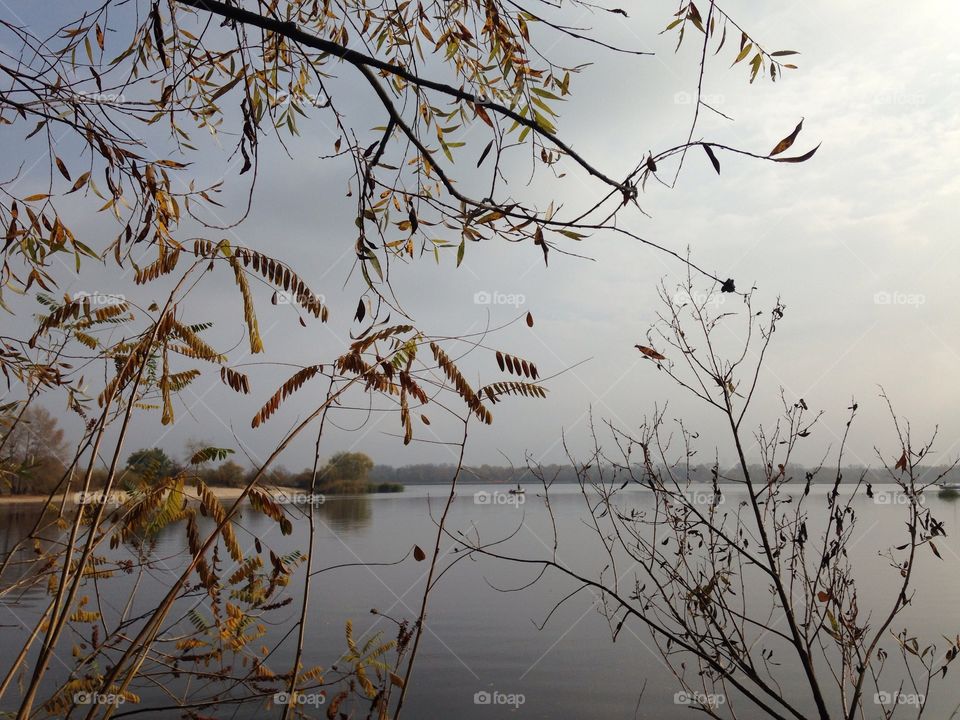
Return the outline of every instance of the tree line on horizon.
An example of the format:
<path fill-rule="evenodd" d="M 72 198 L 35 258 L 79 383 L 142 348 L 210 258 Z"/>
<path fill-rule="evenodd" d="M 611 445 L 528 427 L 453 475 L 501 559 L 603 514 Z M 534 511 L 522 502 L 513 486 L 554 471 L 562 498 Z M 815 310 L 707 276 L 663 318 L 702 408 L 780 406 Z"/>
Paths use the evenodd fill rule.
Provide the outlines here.
<path fill-rule="evenodd" d="M 491 465 L 465 466 L 461 469 L 460 483 L 532 484 L 579 483 L 577 466 L 569 462 L 565 464 L 543 464 L 535 468 Z M 452 464 L 425 464 L 398 466 L 376 464 L 370 473 L 371 481 L 397 483 L 404 485 L 437 484 L 449 483 L 457 467 Z M 689 480 L 694 483 L 711 484 L 716 476 L 719 484 L 742 482 L 743 473 L 740 467 L 715 469 L 713 465 L 704 463 L 689 466 Z M 872 485 L 880 485 L 894 482 L 883 468 L 871 468 L 861 465 L 848 465 L 841 469 L 841 483 L 855 483 L 861 480 Z M 925 466 L 922 476 L 930 482 L 942 474 L 941 482 L 960 482 L 960 469 L 944 464 Z M 790 469 L 793 483 L 805 484 L 809 476 L 811 484 L 833 483 L 834 478 L 812 472 L 815 468 L 798 466 Z M 766 469 L 759 464 L 749 464 L 750 472 L 762 472 Z"/>
<path fill-rule="evenodd" d="M 37 406 L 29 409 L 22 420 L 11 429 L 13 419 L 5 415 L 0 416 L 0 438 L 3 442 L 3 453 L 0 457 L 0 495 L 23 495 L 46 494 L 64 489 L 59 486 L 68 467 L 68 444 L 55 416 L 43 407 Z M 244 487 L 258 470 L 251 465 L 244 465 L 229 457 L 233 451 L 224 449 L 209 461 L 200 463 L 180 462 L 172 458 L 162 448 L 142 448 L 132 452 L 127 458 L 122 483 L 132 487 L 142 479 L 159 480 L 185 472 L 198 478 L 210 487 Z M 318 467 L 315 490 L 324 494 L 347 494 L 377 492 L 396 492 L 402 490 L 402 485 L 373 477 L 374 462 L 368 455 L 358 452 L 339 452 L 332 455 L 325 465 Z M 270 472 L 270 482 L 277 486 L 306 490 L 314 488 L 312 468 L 292 472 L 282 467 L 278 467 Z M 107 474 L 106 467 L 95 470 L 91 485 L 95 490 L 104 487 Z M 198 448 L 191 446 L 186 449 L 186 458 L 194 458 Z"/>
<path fill-rule="evenodd" d="M 69 454 L 65 434 L 54 415 L 40 405 L 29 409 L 24 421 L 8 432 L 11 417 L 0 414 L 0 438 L 5 440 L 0 458 L 0 495 L 47 494 L 55 489 L 63 476 Z M 457 470 L 454 464 L 423 463 L 400 466 L 377 464 L 365 453 L 344 451 L 333 454 L 324 466 L 318 468 L 316 490 L 324 494 L 351 494 L 373 492 L 398 492 L 408 485 L 436 485 L 449 483 Z M 540 465 L 536 468 L 484 464 L 462 467 L 460 482 L 502 484 L 577 483 L 577 467 L 568 463 Z M 124 472 L 131 483 L 145 476 L 172 477 L 191 464 L 187 461 L 178 462 L 160 448 L 140 448 L 129 455 Z M 217 464 L 207 462 L 189 470 L 210 487 L 244 487 L 258 469 L 228 457 Z M 279 465 L 268 473 L 272 485 L 308 491 L 312 486 L 312 468 L 294 471 Z M 715 470 L 714 466 L 705 463 L 690 466 L 689 475 L 692 482 L 711 484 L 716 476 L 719 484 L 742 481 L 742 472 L 739 468 Z M 891 483 L 883 470 L 852 465 L 842 469 L 842 482 Z M 945 472 L 942 482 L 960 482 L 960 469 L 931 464 L 924 473 L 932 479 Z M 92 486 L 98 489 L 104 486 L 106 468 L 95 471 Z M 805 483 L 811 472 L 797 469 L 794 483 Z M 192 445 L 184 452 L 188 459 L 197 450 Z M 751 471 L 764 471 L 760 465 L 750 465 Z M 811 484 L 825 482 L 814 477 Z M 225 457 L 233 452 L 224 450 Z"/>

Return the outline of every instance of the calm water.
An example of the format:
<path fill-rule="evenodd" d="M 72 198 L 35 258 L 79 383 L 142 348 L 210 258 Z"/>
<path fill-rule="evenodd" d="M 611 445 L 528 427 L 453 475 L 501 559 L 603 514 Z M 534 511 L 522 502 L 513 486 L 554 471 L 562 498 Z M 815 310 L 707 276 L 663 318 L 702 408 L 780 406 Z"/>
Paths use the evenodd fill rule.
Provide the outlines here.
<path fill-rule="evenodd" d="M 428 624 L 408 698 L 408 717 L 470 720 L 503 717 L 556 718 L 692 718 L 691 710 L 675 702 L 679 687 L 665 668 L 647 631 L 638 623 L 627 623 L 615 643 L 591 593 L 582 591 L 556 611 L 544 629 L 537 630 L 555 604 L 576 587 L 569 580 L 550 574 L 525 591 L 505 592 L 527 584 L 534 576 L 534 569 L 487 558 L 459 562 L 446 573 L 432 596 Z M 320 507 L 314 563 L 317 568 L 349 563 L 395 561 L 416 543 L 429 552 L 436 531 L 429 512 L 439 515 L 445 496 L 443 487 L 408 487 L 404 494 L 354 498 L 332 498 Z M 387 639 L 394 636 L 394 625 L 369 613 L 372 608 L 398 619 L 415 618 L 428 563 L 409 559 L 394 567 L 342 568 L 315 576 L 305 665 L 332 666 L 344 648 L 343 627 L 352 618 L 359 634 L 383 630 Z M 943 560 L 921 553 L 916 599 L 896 631 L 906 624 L 921 642 L 960 633 L 960 543 L 954 531 L 960 524 L 960 503 L 932 496 L 926 499 L 939 520 L 945 521 L 949 537 L 937 539 Z M 552 550 L 551 522 L 537 489 L 529 485 L 523 506 L 475 504 L 473 495 L 481 486 L 463 486 L 447 526 L 487 542 L 513 535 L 500 551 L 530 558 L 549 558 Z M 860 526 L 851 552 L 860 585 L 861 616 L 892 596 L 891 587 L 898 575 L 877 552 L 902 541 L 904 508 L 895 504 L 877 504 L 865 498 L 857 504 Z M 550 493 L 560 539 L 559 562 L 593 577 L 604 564 L 600 543 L 582 520 L 589 519 L 577 487 L 560 486 Z M 163 558 L 142 581 L 133 612 L 149 610 L 166 583 L 182 569 L 183 531 L 170 529 L 159 538 L 155 555 Z M 3 648 L 19 648 L 24 632 L 45 599 L 42 587 L 0 602 L 0 642 Z M 284 538 L 270 520 L 246 511 L 241 525 L 280 554 L 307 547 L 307 527 L 296 521 L 294 535 Z M 36 510 L 20 506 L 0 506 L 0 552 L 4 552 L 32 525 Z M 932 690 L 925 717 L 940 720 L 950 718 L 960 702 L 960 686 L 952 679 L 959 666 Z M 475 693 L 487 691 L 523 696 L 518 707 L 475 704 Z M 298 614 L 296 602 L 272 615 L 270 633 L 280 639 Z M 272 656 L 270 666 L 281 673 L 292 663 L 292 639 Z M 106 617 L 120 613 L 126 594 L 113 590 L 102 597 Z M 217 717 L 269 717 L 275 714 L 268 706 L 257 711 L 222 710 Z M 144 706 L 156 702 L 169 703 L 160 690 L 139 686 Z M 651 501 L 644 490 L 625 492 L 625 501 L 641 507 Z M 792 698 L 802 691 L 784 671 L 784 693 Z M 825 488 L 813 488 L 811 507 L 823 507 Z M 896 718 L 916 717 L 908 705 L 899 709 Z M 296 599 L 303 572 L 299 572 L 290 589 Z M 15 688 L 0 709 L 11 709 L 17 694 Z M 737 502 L 736 490 L 725 490 L 727 504 Z M 12 657 L 2 654 L 0 668 L 5 673 Z M 53 676 L 62 677 L 65 669 L 54 665 Z M 311 714 L 324 718 L 323 708 Z M 896 655 L 892 640 L 886 648 Z"/>

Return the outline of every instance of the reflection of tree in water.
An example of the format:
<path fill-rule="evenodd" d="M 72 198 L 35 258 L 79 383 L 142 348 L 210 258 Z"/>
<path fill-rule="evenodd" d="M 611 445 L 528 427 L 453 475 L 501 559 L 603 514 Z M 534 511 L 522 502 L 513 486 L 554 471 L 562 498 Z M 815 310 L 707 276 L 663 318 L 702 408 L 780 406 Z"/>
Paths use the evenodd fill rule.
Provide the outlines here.
<path fill-rule="evenodd" d="M 318 528 L 321 521 L 335 531 L 348 531 L 363 528 L 370 524 L 372 517 L 371 501 L 368 496 L 359 495 L 343 496 L 334 496 L 326 495 L 324 503 L 314 504 L 314 515 L 318 522 Z M 295 535 L 307 532 L 309 508 L 304 502 L 286 506 L 287 513 L 292 523 Z M 254 533 L 269 529 L 272 521 L 264 516 L 248 512 L 243 513 L 243 522 L 246 529 Z"/>
<path fill-rule="evenodd" d="M 321 518 L 335 530 L 352 530 L 365 527 L 370 523 L 372 516 L 372 510 L 370 498 L 364 496 L 344 497 L 328 497 L 324 504 L 316 506 L 317 515 Z"/>
<path fill-rule="evenodd" d="M 42 505 L 14 504 L 0 508 L 0 561 L 14 548 L 19 541 L 29 533 L 37 519 Z"/>
<path fill-rule="evenodd" d="M 365 496 L 326 496 L 325 502 L 314 506 L 315 516 L 337 531 L 346 531 L 363 528 L 370 524 L 372 517 L 371 500 Z M 270 519 L 258 513 L 252 512 L 248 504 L 243 509 L 237 521 L 244 530 L 255 536 L 270 529 L 274 525 Z M 149 539 L 160 550 L 183 543 L 183 527 L 181 523 L 174 523 L 163 528 L 153 537 Z M 286 506 L 287 511 L 294 528 L 294 533 L 306 532 L 308 507 L 304 504 Z M 210 517 L 199 517 L 198 522 L 201 531 L 210 531 L 215 523 Z M 224 501 L 228 507 L 233 500 Z"/>
<path fill-rule="evenodd" d="M 33 562 L 37 555 L 32 543 L 25 543 L 15 550 L 17 544 L 33 530 L 42 509 L 42 504 L 15 504 L 0 507 L 0 562 L 4 562 L 11 551 L 15 553 L 4 573 L 0 586 L 7 587 L 18 582 L 21 589 L 4 598 L 3 603 L 16 604 L 45 594 L 45 582 L 46 576 L 42 574 L 47 568 L 41 563 Z M 46 516 L 47 526 L 42 534 L 46 539 L 39 542 L 39 547 L 42 552 L 48 552 L 52 545 L 66 540 L 67 534 L 56 525 L 56 511 L 50 508 Z"/>

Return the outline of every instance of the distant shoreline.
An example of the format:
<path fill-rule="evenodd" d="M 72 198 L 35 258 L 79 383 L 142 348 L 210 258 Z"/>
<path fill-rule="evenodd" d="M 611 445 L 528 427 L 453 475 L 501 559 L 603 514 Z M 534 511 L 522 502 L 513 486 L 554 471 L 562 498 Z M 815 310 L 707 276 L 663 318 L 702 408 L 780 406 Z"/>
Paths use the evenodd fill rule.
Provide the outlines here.
<path fill-rule="evenodd" d="M 0 495 L 0 506 L 21 505 L 40 505 L 47 501 L 49 495 Z M 317 493 L 324 498 L 320 502 L 326 502 L 340 498 L 351 498 L 390 495 L 403 495 L 403 490 L 395 489 L 357 493 Z M 266 490 L 279 500 L 291 499 L 295 502 L 305 502 L 309 492 L 299 488 L 275 487 Z M 235 500 L 241 495 L 244 487 L 207 486 L 218 500 Z M 458 480 L 458 486 L 492 486 L 508 488 L 516 487 L 517 483 L 487 481 L 472 478 Z M 401 485 L 404 489 L 410 487 L 439 487 L 448 486 L 449 482 L 420 482 Z M 123 491 L 114 491 L 111 495 L 111 504 L 123 504 L 127 499 L 127 493 Z M 79 504 L 77 498 L 79 491 L 68 493 L 66 505 L 71 508 Z M 721 487 L 740 486 L 742 482 L 722 480 L 717 484 Z M 192 500 L 198 499 L 193 487 L 189 486 L 184 489 L 185 495 Z M 519 486 L 543 487 L 539 481 L 520 481 Z M 63 500 L 63 494 L 56 494 L 51 501 L 51 506 L 59 506 Z M 578 484 L 570 481 L 557 480 L 553 484 L 562 486 Z M 880 487 L 896 484 L 889 482 L 874 482 L 874 487 Z M 694 481 L 693 486 L 710 486 L 710 482 Z M 826 481 L 815 481 L 812 486 L 821 486 L 831 484 Z M 802 487 L 804 483 L 800 480 L 788 484 L 794 487 Z M 846 486 L 854 482 L 845 480 L 840 484 Z M 90 495 L 99 495 L 98 491 L 92 491 Z M 643 487 L 641 483 L 630 484 Z"/>
<path fill-rule="evenodd" d="M 46 503 L 48 495 L 31 494 L 33 495 L 0 495 L 0 505 L 33 505 Z M 236 500 L 245 489 L 239 487 L 207 486 L 219 500 Z M 360 493 L 321 493 L 328 501 L 337 498 L 353 498 L 371 495 L 383 495 L 402 494 L 402 490 Z M 294 498 L 309 494 L 307 490 L 287 487 L 278 487 L 267 490 L 276 496 L 282 493 Z M 515 487 L 515 483 L 485 481 L 474 479 L 460 479 L 457 485 L 492 485 L 508 487 Z M 112 491 L 110 500 L 115 504 L 124 502 L 127 498 L 126 491 Z M 78 504 L 76 497 L 80 491 L 68 493 L 67 506 L 74 506 Z M 437 487 L 450 485 L 449 482 L 431 482 L 415 483 L 414 485 Z M 188 486 L 183 490 L 189 499 L 196 500 L 197 496 L 192 486 Z M 59 505 L 63 500 L 63 493 L 54 495 L 50 505 Z M 519 484 L 540 486 L 540 482 L 528 481 Z M 98 495 L 100 491 L 94 490 L 90 495 Z M 577 483 L 561 482 L 560 484 L 574 485 Z"/>
<path fill-rule="evenodd" d="M 49 495 L 0 495 L 0 505 L 35 505 L 47 503 Z M 222 500 L 236 500 L 243 492 L 245 488 L 235 487 L 222 487 L 210 486 L 209 488 L 216 498 Z M 306 496 L 306 491 L 294 488 L 276 488 L 269 491 L 276 497 L 285 494 L 290 497 Z M 113 491 L 110 498 L 112 503 L 120 504 L 127 500 L 127 493 L 123 491 Z M 67 494 L 67 506 L 75 506 L 79 504 L 78 500 L 79 490 Z M 194 500 L 198 499 L 193 487 L 185 487 L 184 492 L 189 499 Z M 51 505 L 59 506 L 63 501 L 64 497 L 62 493 L 52 496 Z M 338 495 L 324 495 L 327 499 L 338 497 Z M 99 491 L 91 491 L 91 495 L 99 496 Z"/>

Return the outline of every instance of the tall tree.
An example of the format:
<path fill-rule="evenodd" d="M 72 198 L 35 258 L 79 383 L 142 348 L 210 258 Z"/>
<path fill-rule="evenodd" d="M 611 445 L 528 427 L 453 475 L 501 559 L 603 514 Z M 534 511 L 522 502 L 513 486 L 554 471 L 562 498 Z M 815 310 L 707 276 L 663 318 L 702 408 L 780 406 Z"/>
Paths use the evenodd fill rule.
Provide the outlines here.
<path fill-rule="evenodd" d="M 11 494 L 41 493 L 51 490 L 61 478 L 66 468 L 65 461 L 68 453 L 64 433 L 55 416 L 42 406 L 32 405 L 26 409 L 18 420 L 17 415 L 8 415 L 0 419 L 0 439 L 3 443 L 2 456 L 5 469 L 3 483 Z"/>
<path fill-rule="evenodd" d="M 127 461 L 127 467 L 142 476 L 156 477 L 162 478 L 172 476 L 177 470 L 176 465 L 161 448 L 143 448 L 131 453 Z"/>
<path fill-rule="evenodd" d="M 247 472 L 241 465 L 232 460 L 227 460 L 216 467 L 207 469 L 202 472 L 201 476 L 206 483 L 213 486 L 226 487 L 242 487 L 245 483 Z"/>
<path fill-rule="evenodd" d="M 370 473 L 374 464 L 371 458 L 364 453 L 346 452 L 339 452 L 332 456 L 323 470 L 320 478 L 322 491 L 332 493 L 365 493 L 369 482 Z"/>

